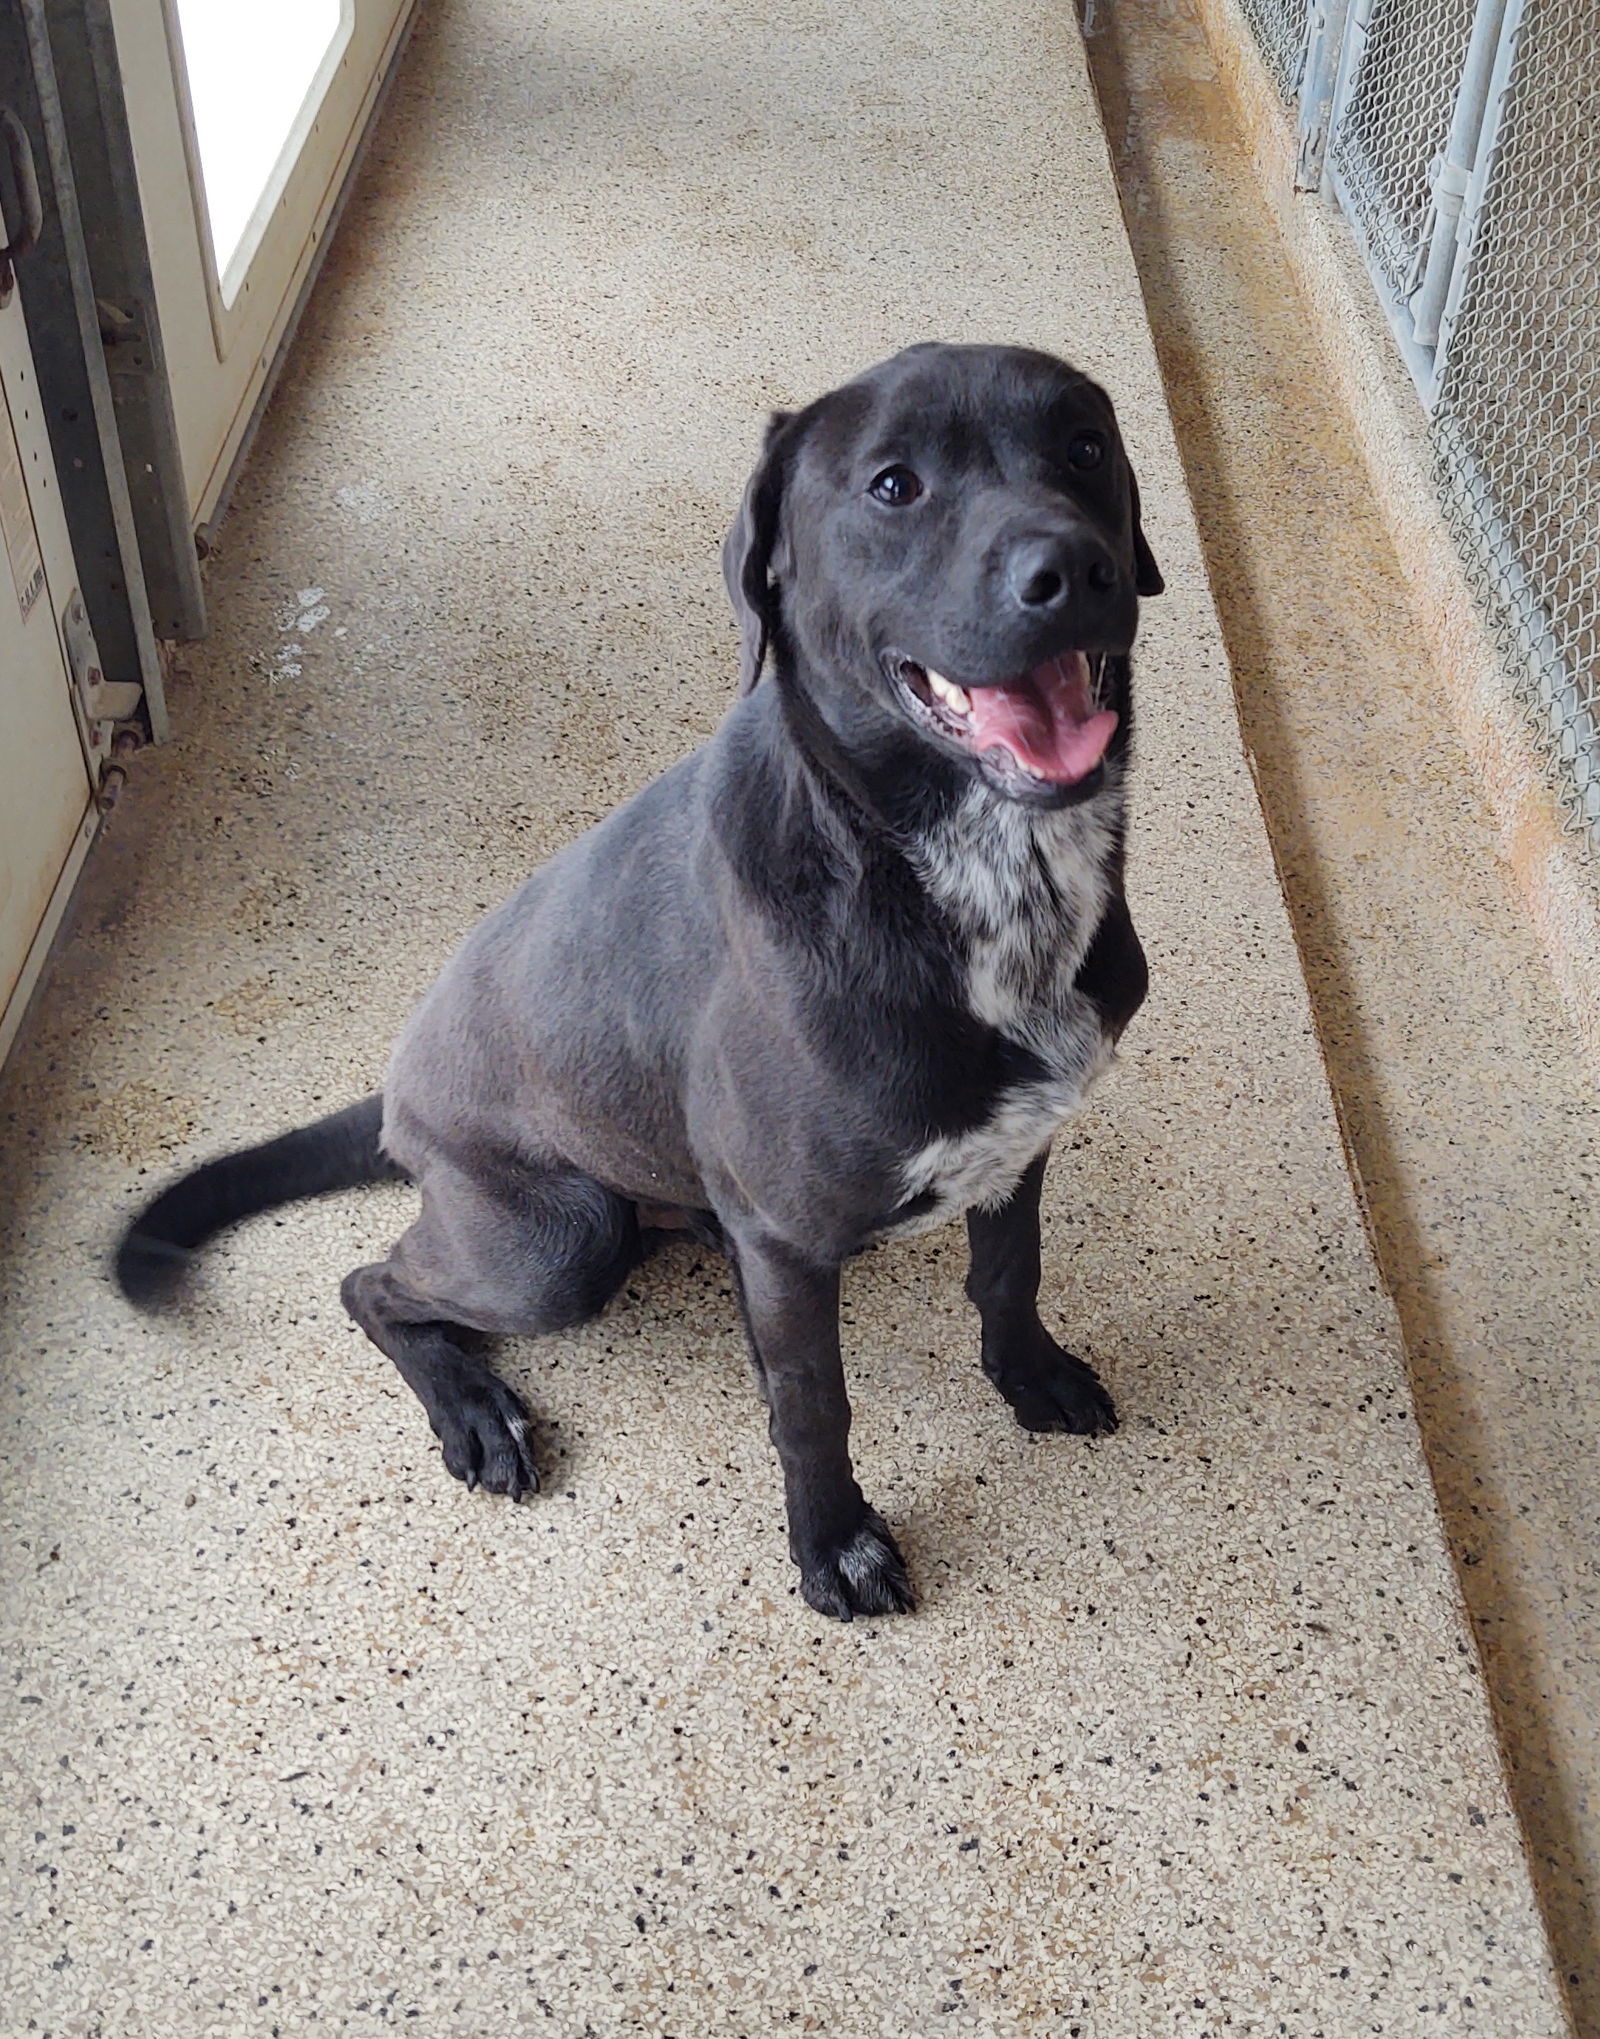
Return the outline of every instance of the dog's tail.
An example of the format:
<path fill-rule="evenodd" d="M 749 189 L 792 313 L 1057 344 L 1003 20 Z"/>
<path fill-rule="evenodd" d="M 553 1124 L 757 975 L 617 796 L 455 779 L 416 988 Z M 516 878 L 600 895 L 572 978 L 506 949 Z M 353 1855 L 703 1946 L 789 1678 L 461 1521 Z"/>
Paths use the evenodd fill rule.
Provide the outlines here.
<path fill-rule="evenodd" d="M 202 1165 L 167 1188 L 136 1217 L 121 1240 L 114 1263 L 115 1278 L 124 1295 L 140 1306 L 159 1303 L 175 1290 L 196 1249 L 219 1232 L 250 1215 L 294 1201 L 380 1181 L 404 1179 L 404 1174 L 381 1149 L 382 1097 L 380 1092 L 310 1125 Z"/>

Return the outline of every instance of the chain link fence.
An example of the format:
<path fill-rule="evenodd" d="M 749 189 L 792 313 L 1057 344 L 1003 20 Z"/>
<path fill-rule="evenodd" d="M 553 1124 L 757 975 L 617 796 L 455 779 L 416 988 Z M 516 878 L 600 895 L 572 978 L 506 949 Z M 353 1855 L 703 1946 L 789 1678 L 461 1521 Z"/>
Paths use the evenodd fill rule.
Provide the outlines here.
<path fill-rule="evenodd" d="M 1329 166 L 1343 187 L 1341 193 L 1371 262 L 1392 291 L 1405 292 L 1424 244 L 1432 202 L 1432 166 L 1446 140 L 1475 12 L 1474 0 L 1379 0 L 1371 15 L 1349 96 L 1328 149 Z"/>
<path fill-rule="evenodd" d="M 1439 500 L 1515 690 L 1536 728 L 1553 781 L 1572 819 L 1600 852 L 1600 66 L 1600 0 L 1239 0 L 1270 73 L 1301 120 L 1302 165 L 1345 210 L 1429 415 Z"/>
<path fill-rule="evenodd" d="M 1276 85 L 1286 101 L 1292 101 L 1298 88 L 1307 26 L 1307 0 L 1240 0 L 1241 7 Z"/>
<path fill-rule="evenodd" d="M 1498 143 L 1461 304 L 1443 367 L 1433 425 L 1437 473 L 1447 515 L 1519 693 L 1549 747 L 1557 784 L 1574 816 L 1600 842 L 1600 13 L 1593 0 L 1541 0 L 1527 9 L 1508 87 Z"/>

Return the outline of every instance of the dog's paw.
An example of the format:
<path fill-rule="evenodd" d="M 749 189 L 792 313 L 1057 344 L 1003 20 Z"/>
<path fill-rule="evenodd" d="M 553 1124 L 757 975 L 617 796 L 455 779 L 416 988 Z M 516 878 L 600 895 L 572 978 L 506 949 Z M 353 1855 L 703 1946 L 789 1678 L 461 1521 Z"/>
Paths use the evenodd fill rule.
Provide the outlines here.
<path fill-rule="evenodd" d="M 1111 1434 L 1119 1425 L 1114 1401 L 1090 1365 L 1061 1349 L 1041 1325 L 1025 1343 L 1009 1345 L 1003 1352 L 984 1354 L 984 1370 L 1014 1411 L 1018 1424 L 1032 1432 L 1095 1436 Z"/>
<path fill-rule="evenodd" d="M 916 1602 L 903 1558 L 885 1523 L 870 1509 L 854 1534 L 842 1544 L 813 1562 L 801 1564 L 800 1594 L 813 1609 L 832 1618 L 849 1621 L 856 1615 L 881 1615 L 913 1611 Z"/>
<path fill-rule="evenodd" d="M 470 1489 L 479 1488 L 517 1500 L 538 1490 L 539 1482 L 532 1454 L 530 1416 L 517 1394 L 488 1370 L 472 1380 L 453 1385 L 448 1404 L 440 1404 L 430 1412 L 433 1428 L 441 1443 L 446 1469 Z"/>

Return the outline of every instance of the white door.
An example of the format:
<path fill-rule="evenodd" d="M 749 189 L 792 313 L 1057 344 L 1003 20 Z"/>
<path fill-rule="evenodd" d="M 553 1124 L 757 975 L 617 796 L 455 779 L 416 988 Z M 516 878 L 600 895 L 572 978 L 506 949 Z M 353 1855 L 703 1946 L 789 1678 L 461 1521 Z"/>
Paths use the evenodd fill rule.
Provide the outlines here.
<path fill-rule="evenodd" d="M 91 784 L 73 698 L 59 621 L 74 592 L 70 553 L 20 305 L 15 295 L 0 311 L 0 1058 L 4 1055 L 96 821 Z"/>
<path fill-rule="evenodd" d="M 411 11 L 413 0 L 111 0 L 112 15 L 192 522 L 206 523 L 216 506 Z"/>

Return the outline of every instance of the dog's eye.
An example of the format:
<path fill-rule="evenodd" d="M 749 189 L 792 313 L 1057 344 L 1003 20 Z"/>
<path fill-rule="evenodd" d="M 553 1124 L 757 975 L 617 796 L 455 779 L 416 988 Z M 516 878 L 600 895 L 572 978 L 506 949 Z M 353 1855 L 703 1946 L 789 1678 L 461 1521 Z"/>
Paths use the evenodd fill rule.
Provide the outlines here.
<path fill-rule="evenodd" d="M 1106 446 L 1104 438 L 1097 432 L 1082 432 L 1073 437 L 1067 447 L 1067 459 L 1070 466 L 1079 471 L 1089 471 L 1100 466 L 1105 458 Z"/>
<path fill-rule="evenodd" d="M 902 507 L 915 501 L 923 492 L 923 485 L 915 473 L 903 465 L 894 465 L 880 472 L 870 483 L 868 493 L 880 502 L 893 507 Z"/>

